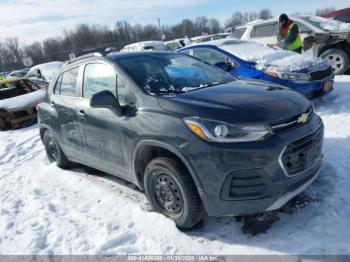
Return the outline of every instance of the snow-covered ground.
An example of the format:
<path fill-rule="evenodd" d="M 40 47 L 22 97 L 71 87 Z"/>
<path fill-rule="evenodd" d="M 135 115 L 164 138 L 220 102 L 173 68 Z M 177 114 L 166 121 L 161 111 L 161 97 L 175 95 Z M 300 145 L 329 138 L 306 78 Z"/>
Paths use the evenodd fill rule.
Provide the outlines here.
<path fill-rule="evenodd" d="M 184 233 L 178 230 L 172 221 L 150 210 L 144 195 L 133 186 L 123 181 L 91 169 L 80 167 L 67 171 L 58 168 L 47 160 L 36 126 L 19 130 L 0 132 L 0 254 L 170 254 L 350 254 L 350 85 L 350 76 L 337 77 L 334 92 L 316 101 L 317 112 L 323 117 L 326 128 L 324 149 L 325 159 L 320 176 L 304 195 L 300 196 L 281 211 L 260 217 L 249 217 L 239 221 L 234 218 L 206 218 L 203 224 L 190 232 Z M 250 234 L 259 223 L 272 224 L 270 229 L 254 236 Z"/>

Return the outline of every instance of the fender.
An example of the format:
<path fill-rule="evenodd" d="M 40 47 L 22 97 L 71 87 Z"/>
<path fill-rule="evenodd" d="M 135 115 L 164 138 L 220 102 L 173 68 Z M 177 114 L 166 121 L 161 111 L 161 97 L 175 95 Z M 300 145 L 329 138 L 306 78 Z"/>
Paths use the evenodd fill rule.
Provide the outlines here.
<path fill-rule="evenodd" d="M 140 186 L 140 182 L 138 178 L 137 180 L 136 168 L 135 163 L 136 165 L 136 158 L 137 154 L 142 146 L 155 146 L 169 151 L 175 155 L 183 162 L 187 169 L 190 173 L 191 176 L 194 181 L 198 191 L 201 197 L 205 194 L 202 186 L 200 182 L 196 173 L 190 163 L 180 150 L 168 144 L 155 140 L 140 140 L 136 145 L 133 152 L 132 157 L 132 168 L 133 168 L 138 186 Z"/>
<path fill-rule="evenodd" d="M 346 43 L 345 39 L 337 38 L 329 38 L 326 42 L 320 45 L 318 55 L 319 56 L 324 52 L 329 49 L 334 48 L 338 45 L 336 44 L 342 43 L 342 42 Z"/>

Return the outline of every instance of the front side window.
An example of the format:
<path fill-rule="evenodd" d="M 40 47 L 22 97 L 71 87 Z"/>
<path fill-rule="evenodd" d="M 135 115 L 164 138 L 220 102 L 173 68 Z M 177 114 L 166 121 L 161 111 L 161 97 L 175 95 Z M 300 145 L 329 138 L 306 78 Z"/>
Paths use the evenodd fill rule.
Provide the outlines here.
<path fill-rule="evenodd" d="M 251 33 L 251 37 L 254 38 L 263 37 L 267 37 L 277 35 L 278 28 L 276 28 L 277 24 L 273 23 L 271 23 L 272 24 L 254 26 L 254 27 Z"/>
<path fill-rule="evenodd" d="M 223 83 L 234 81 L 233 77 L 219 69 L 213 66 L 204 63 L 196 59 L 184 54 L 170 53 L 146 53 L 142 54 L 137 54 L 127 57 L 112 57 L 135 82 L 139 87 L 150 93 L 161 95 L 169 93 L 181 93 L 190 91 L 195 89 L 202 88 Z"/>
<path fill-rule="evenodd" d="M 76 92 L 78 76 L 79 72 L 79 67 L 65 71 L 62 75 L 61 83 L 60 87 L 60 91 L 59 94 L 65 96 L 72 96 L 72 97 L 76 96 Z"/>
<path fill-rule="evenodd" d="M 103 64 L 88 64 L 85 68 L 83 82 L 83 97 L 90 99 L 92 95 L 103 90 L 107 90 L 111 91 L 116 96 L 116 89 L 117 77 L 115 72 L 113 68 L 107 65 Z"/>
<path fill-rule="evenodd" d="M 201 48 L 199 49 L 193 49 L 193 56 L 210 64 L 214 65 L 226 61 L 226 56 L 220 53 L 213 50 Z"/>

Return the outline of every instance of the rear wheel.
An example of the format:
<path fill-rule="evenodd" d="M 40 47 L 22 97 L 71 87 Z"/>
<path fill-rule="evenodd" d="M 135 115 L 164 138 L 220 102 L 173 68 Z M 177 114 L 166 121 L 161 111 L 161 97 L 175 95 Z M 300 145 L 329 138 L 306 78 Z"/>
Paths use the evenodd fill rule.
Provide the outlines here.
<path fill-rule="evenodd" d="M 56 140 L 49 130 L 46 130 L 43 137 L 43 141 L 48 158 L 50 162 L 54 162 L 56 161 L 57 166 L 61 168 L 66 169 L 70 167 L 71 163 L 67 158 L 61 149 Z"/>
<path fill-rule="evenodd" d="M 146 195 L 154 210 L 172 219 L 176 223 L 177 227 L 183 230 L 187 230 L 191 228 L 201 221 L 202 217 L 202 204 L 195 185 L 190 175 L 184 166 L 176 159 L 165 157 L 160 157 L 151 161 L 148 165 L 145 171 L 145 179 L 144 179 Z"/>
<path fill-rule="evenodd" d="M 349 67 L 349 57 L 343 50 L 335 48 L 336 49 L 330 49 L 321 54 L 320 57 L 323 58 L 328 61 L 332 64 L 333 72 L 336 75 L 340 75 L 345 73 Z"/>

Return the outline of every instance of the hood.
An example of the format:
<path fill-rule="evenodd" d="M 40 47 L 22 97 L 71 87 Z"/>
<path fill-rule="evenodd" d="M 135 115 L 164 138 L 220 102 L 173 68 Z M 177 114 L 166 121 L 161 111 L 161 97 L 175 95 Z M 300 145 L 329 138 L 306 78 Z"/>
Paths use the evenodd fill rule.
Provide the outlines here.
<path fill-rule="evenodd" d="M 293 52 L 281 50 L 277 50 L 257 43 L 251 42 L 237 42 L 237 44 L 229 44 L 234 41 L 227 41 L 221 45 L 221 49 L 247 62 L 254 63 L 257 70 L 266 70 L 282 72 L 307 72 L 325 69 L 331 65 L 319 58 L 311 56 L 300 55 L 300 54 Z"/>
<path fill-rule="evenodd" d="M 309 101 L 301 95 L 290 89 L 264 82 L 254 81 L 242 81 L 236 81 L 221 85 L 199 89 L 172 97 L 158 97 L 159 105 L 165 110 L 181 114 L 185 116 L 195 116 L 222 121 L 229 123 L 272 123 L 296 116 L 306 111 L 310 105 Z"/>

